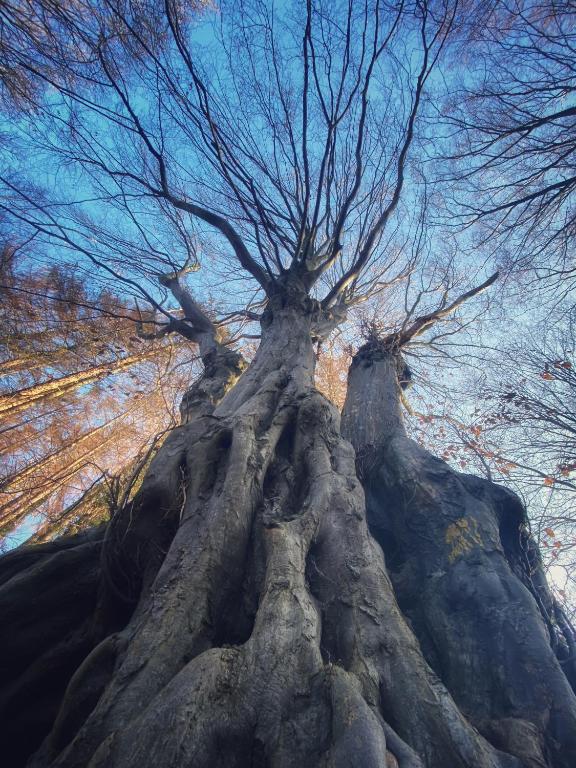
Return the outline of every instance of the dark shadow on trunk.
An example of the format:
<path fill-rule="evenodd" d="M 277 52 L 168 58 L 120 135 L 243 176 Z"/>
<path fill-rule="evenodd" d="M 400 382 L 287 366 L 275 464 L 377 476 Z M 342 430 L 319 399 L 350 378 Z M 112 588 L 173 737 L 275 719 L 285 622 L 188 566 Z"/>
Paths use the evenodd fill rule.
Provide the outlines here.
<path fill-rule="evenodd" d="M 52 727 L 68 682 L 75 671 L 97 641 L 93 634 L 93 618 L 100 580 L 100 554 L 104 530 L 100 528 L 43 545 L 18 549 L 0 558 L 0 613 L 3 628 L 0 637 L 0 678 L 2 682 L 0 697 L 0 716 L 5 734 L 10 734 L 3 745 L 3 761 L 14 768 L 24 765 L 29 754 L 37 748 Z"/>
<path fill-rule="evenodd" d="M 368 523 L 386 555 L 397 598 L 419 639 L 426 658 L 449 689 L 463 712 L 496 747 L 518 756 L 528 766 L 572 766 L 576 761 L 576 700 L 556 656 L 559 627 L 553 626 L 552 599 L 525 527 L 525 513 L 512 493 L 487 481 L 456 472 L 407 437 L 401 420 L 398 351 L 366 345 L 353 363 L 349 377 L 349 390 L 343 417 L 343 431 L 350 436 L 358 454 L 358 466 L 366 492 Z"/>

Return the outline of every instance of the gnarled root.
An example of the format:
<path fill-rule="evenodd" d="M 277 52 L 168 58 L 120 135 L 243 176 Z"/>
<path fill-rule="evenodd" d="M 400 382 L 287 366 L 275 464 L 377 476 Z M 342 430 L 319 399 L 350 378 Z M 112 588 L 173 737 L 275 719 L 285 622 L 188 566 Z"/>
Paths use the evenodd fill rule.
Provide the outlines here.
<path fill-rule="evenodd" d="M 119 653 L 113 674 L 99 702 L 72 742 L 53 762 L 52 766 L 143 767 L 161 764 L 167 768 L 261 765 L 376 768 L 387 764 L 410 768 L 453 766 L 520 768 L 515 758 L 498 753 L 467 723 L 444 688 L 430 671 L 396 605 L 380 551 L 370 537 L 365 523 L 362 490 L 354 474 L 354 452 L 338 435 L 338 416 L 323 397 L 311 390 L 295 397 L 285 389 L 267 387 L 256 407 L 219 423 L 188 451 L 191 467 L 216 443 L 222 452 L 209 481 L 190 481 L 182 522 L 149 595 L 142 600 L 121 639 L 127 649 Z M 235 604 L 258 605 L 245 635 L 229 646 L 217 619 Z M 256 592 L 245 602 L 244 591 Z"/>

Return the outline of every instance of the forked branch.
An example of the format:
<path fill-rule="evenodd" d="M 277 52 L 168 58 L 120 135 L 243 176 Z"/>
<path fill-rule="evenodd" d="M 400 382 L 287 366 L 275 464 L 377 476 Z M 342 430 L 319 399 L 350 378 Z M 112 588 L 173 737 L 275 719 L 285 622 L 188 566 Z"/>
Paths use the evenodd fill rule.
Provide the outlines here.
<path fill-rule="evenodd" d="M 442 306 L 433 312 L 427 313 L 419 317 L 406 327 L 387 335 L 382 341 L 383 346 L 399 349 L 405 346 L 415 338 L 421 335 L 431 328 L 436 323 L 445 319 L 454 313 L 456 309 L 469 299 L 481 293 L 493 284 L 498 278 L 500 272 L 496 272 L 480 285 L 462 294 L 447 306 Z"/>

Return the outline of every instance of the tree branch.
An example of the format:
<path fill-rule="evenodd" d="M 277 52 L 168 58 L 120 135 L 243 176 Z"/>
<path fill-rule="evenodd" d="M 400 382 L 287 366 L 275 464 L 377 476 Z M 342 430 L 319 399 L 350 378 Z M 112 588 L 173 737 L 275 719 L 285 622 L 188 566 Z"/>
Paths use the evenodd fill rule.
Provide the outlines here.
<path fill-rule="evenodd" d="M 500 272 L 496 272 L 482 284 L 464 293 L 449 305 L 427 314 L 420 316 L 408 327 L 399 331 L 388 335 L 381 341 L 385 345 L 399 349 L 408 344 L 412 339 L 421 335 L 430 328 L 437 322 L 452 314 L 457 308 L 470 298 L 474 297 L 482 292 L 492 285 L 498 278 Z"/>

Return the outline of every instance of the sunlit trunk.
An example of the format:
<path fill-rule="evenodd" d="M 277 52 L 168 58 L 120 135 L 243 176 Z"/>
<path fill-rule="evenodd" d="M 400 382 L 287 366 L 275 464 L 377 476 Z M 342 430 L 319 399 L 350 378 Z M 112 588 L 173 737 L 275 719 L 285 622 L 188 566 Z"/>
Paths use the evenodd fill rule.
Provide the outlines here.
<path fill-rule="evenodd" d="M 79 470 L 88 464 L 94 456 L 102 451 L 114 440 L 115 436 L 111 435 L 69 462 L 65 467 L 61 468 L 52 476 L 46 478 L 44 482 L 31 484 L 19 490 L 14 488 L 8 490 L 0 494 L 0 499 L 3 495 L 3 502 L 0 506 L 0 538 L 9 535 L 19 523 L 36 510 L 45 502 L 60 488 L 70 481 Z"/>
<path fill-rule="evenodd" d="M 4 418 L 15 416 L 31 406 L 61 397 L 81 387 L 103 379 L 109 375 L 118 373 L 144 360 L 152 358 L 158 353 L 154 350 L 149 350 L 140 354 L 128 356 L 105 364 L 97 365 L 87 369 L 23 389 L 13 393 L 0 395 L 0 414 Z"/>
<path fill-rule="evenodd" d="M 67 469 L 68 464 L 57 462 L 61 457 L 87 442 L 94 436 L 104 431 L 119 419 L 126 414 L 121 414 L 95 427 L 67 442 L 63 446 L 42 458 L 27 465 L 21 469 L 3 478 L 0 482 L 0 492 L 17 492 L 25 490 L 23 483 L 32 476 L 45 474 L 51 467 L 54 473 Z"/>

